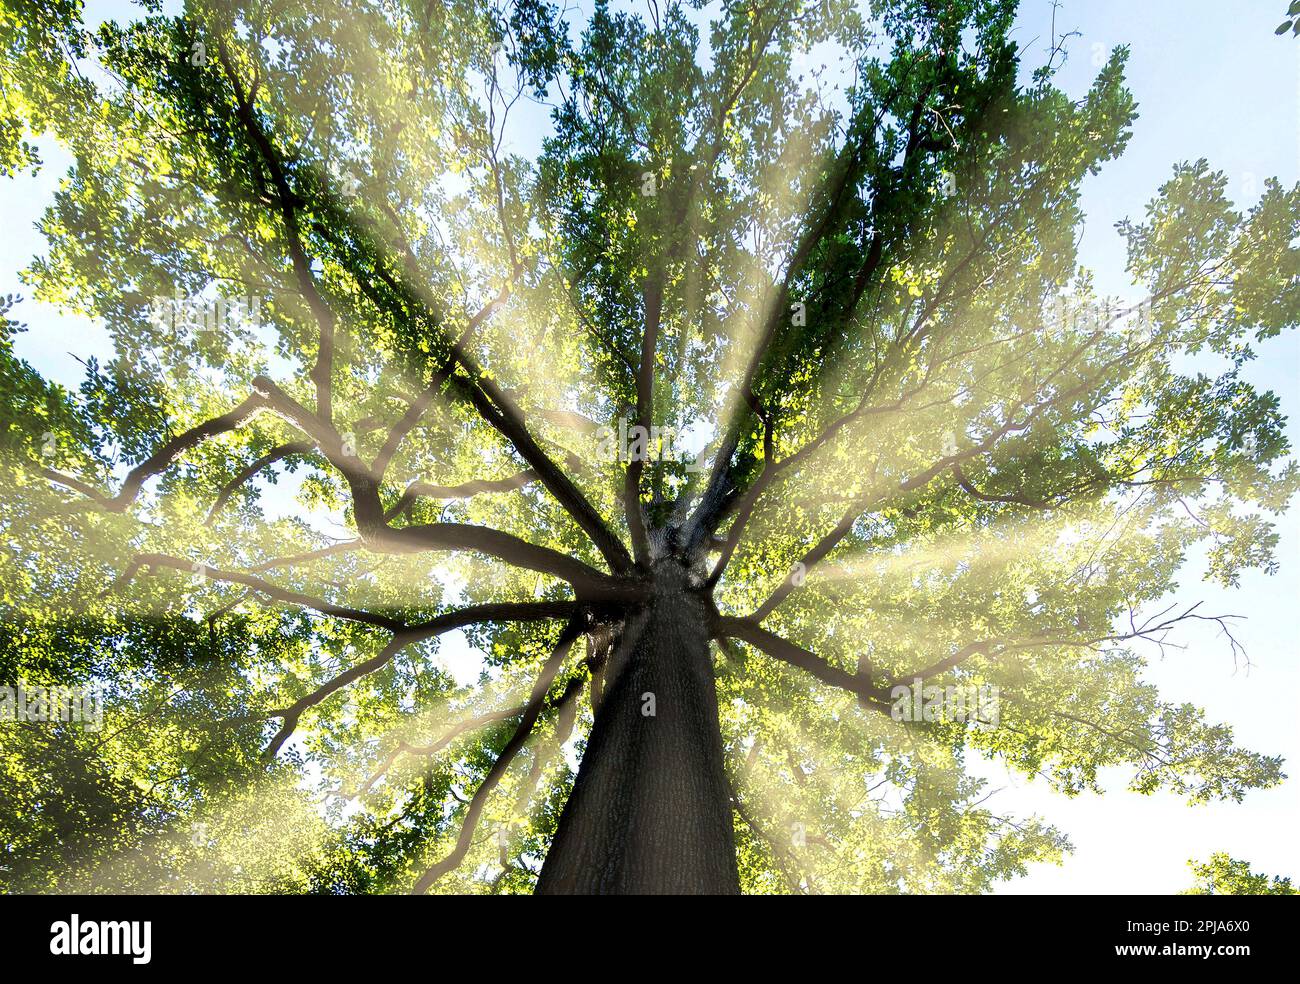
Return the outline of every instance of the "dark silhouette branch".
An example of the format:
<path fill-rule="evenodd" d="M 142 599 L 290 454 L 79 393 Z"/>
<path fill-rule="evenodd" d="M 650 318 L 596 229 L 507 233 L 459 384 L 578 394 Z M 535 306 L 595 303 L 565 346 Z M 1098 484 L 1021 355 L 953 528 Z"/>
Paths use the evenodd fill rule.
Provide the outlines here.
<path fill-rule="evenodd" d="M 589 500 L 545 452 L 524 424 L 522 412 L 511 398 L 481 372 L 470 358 L 462 353 L 457 360 L 471 372 L 469 380 L 455 375 L 452 380 L 482 417 L 506 437 L 528 465 L 537 472 L 539 479 L 569 513 L 592 541 L 615 573 L 628 573 L 633 567 L 632 559 L 625 546 L 609 529 Z"/>
<path fill-rule="evenodd" d="M 255 393 L 227 412 L 197 425 L 165 442 L 152 454 L 129 472 L 119 492 L 113 496 L 107 496 L 80 480 L 51 469 L 43 469 L 41 473 L 51 480 L 82 492 L 110 512 L 122 513 L 134 502 L 146 480 L 163 472 L 183 453 L 210 438 L 236 429 L 244 421 L 267 407 L 267 402 L 261 394 Z"/>
<path fill-rule="evenodd" d="M 398 631 L 379 653 L 340 674 L 288 707 L 269 713 L 267 717 L 283 717 L 283 724 L 264 754 L 265 759 L 272 759 L 292 734 L 302 714 L 352 682 L 385 666 L 406 646 L 472 624 L 497 621 L 536 621 L 576 615 L 579 607 L 572 603 L 496 603 L 477 605 L 446 613 L 426 622 Z"/>
<path fill-rule="evenodd" d="M 368 794 L 404 754 L 427 756 L 434 755 L 448 747 L 454 740 L 462 735 L 494 723 L 516 717 L 524 711 L 524 704 L 478 715 L 459 721 L 432 744 L 425 745 L 413 745 L 401 740 L 387 753 L 373 772 L 352 793 L 344 794 L 341 790 L 333 794 L 344 800 L 351 801 Z"/>
<path fill-rule="evenodd" d="M 529 698 L 516 729 L 471 799 L 455 845 L 448 855 L 427 869 L 413 887 L 413 894 L 426 894 L 439 878 L 459 865 L 470 848 L 474 832 L 488 797 L 527 742 L 543 707 L 547 693 L 580 630 L 578 622 L 570 622 L 563 632 L 557 645 L 544 665 L 534 684 Z"/>
<path fill-rule="evenodd" d="M 428 498 L 444 500 L 466 499 L 481 493 L 507 492 L 525 487 L 537 480 L 536 472 L 530 468 L 505 478 L 490 480 L 476 479 L 452 486 L 441 486 L 420 481 L 414 482 L 407 486 L 402 495 L 385 513 L 385 520 L 390 521 L 410 508 L 418 498 Z"/>
<path fill-rule="evenodd" d="M 512 535 L 488 527 L 454 523 L 434 523 L 395 528 L 383 527 L 383 533 L 373 533 L 367 544 L 367 548 L 381 552 L 401 553 L 439 549 L 476 551 L 504 561 L 512 565 L 556 577 L 571 584 L 580 598 L 633 599 L 641 596 L 642 588 L 637 582 L 611 577 L 564 553 L 530 543 Z"/>
<path fill-rule="evenodd" d="M 284 224 L 286 243 L 295 277 L 319 328 L 319 337 L 317 358 L 309 374 L 316 390 L 316 413 L 321 420 L 329 422 L 332 416 L 332 375 L 336 317 L 320 292 L 303 244 L 298 213 L 299 198 L 291 189 L 281 155 L 257 117 L 253 93 L 246 95 L 224 39 L 218 39 L 218 58 L 236 95 L 236 116 L 268 172 L 274 191 L 275 205 Z"/>
<path fill-rule="evenodd" d="M 654 364 L 662 310 L 664 279 L 663 267 L 658 267 L 647 279 L 642 291 L 645 323 L 643 332 L 639 366 L 636 378 L 636 406 L 635 425 L 640 428 L 644 438 L 643 453 L 631 455 L 625 470 L 624 506 L 635 558 L 639 564 L 648 563 L 650 555 L 649 541 L 641 500 L 640 485 L 645 459 L 650 453 L 649 443 L 654 401 Z"/>
<path fill-rule="evenodd" d="M 864 675 L 850 673 L 831 664 L 812 653 L 763 628 L 750 619 L 721 616 L 716 621 L 715 636 L 738 639 L 751 645 L 770 656 L 807 672 L 822 682 L 854 694 L 863 707 L 889 714 L 892 705 L 887 689 L 875 686 L 872 680 Z"/>
<path fill-rule="evenodd" d="M 1202 603 L 1198 601 L 1180 614 L 1166 619 L 1173 606 L 1160 611 L 1139 624 L 1131 611 L 1129 617 L 1130 631 L 1081 638 L 1052 633 L 1021 638 L 1001 637 L 976 641 L 959 648 L 950 655 L 917 671 L 900 675 L 888 684 L 884 689 L 919 678 L 925 681 L 955 668 L 977 654 L 995 657 L 1010 652 L 1034 648 L 1055 647 L 1095 648 L 1103 644 L 1140 640 L 1153 643 L 1162 649 L 1173 644 L 1166 641 L 1170 632 L 1181 623 L 1194 620 L 1215 622 L 1228 640 L 1234 660 L 1244 656 L 1245 650 L 1231 631 L 1229 620 L 1241 617 L 1232 615 L 1210 616 L 1201 615 L 1196 611 Z"/>
<path fill-rule="evenodd" d="M 49 467 L 44 467 L 39 471 L 42 476 L 55 483 L 72 489 L 93 500 L 106 508 L 113 509 L 116 505 L 115 499 L 105 494 L 93 486 L 76 477 Z"/>
<path fill-rule="evenodd" d="M 516 565 L 558 577 L 571 583 L 579 594 L 611 596 L 628 593 L 630 589 L 626 582 L 603 573 L 566 554 L 529 543 L 510 534 L 486 527 L 457 524 L 430 524 L 397 528 L 389 527 L 379 495 L 378 483 L 370 467 L 357 455 L 348 453 L 338 432 L 317 418 L 290 397 L 270 379 L 258 376 L 254 382 L 271 407 L 314 437 L 320 450 L 341 473 L 350 486 L 357 529 L 366 547 L 377 552 L 401 553 L 435 549 L 464 549 L 478 551 Z"/>
<path fill-rule="evenodd" d="M 808 222 L 785 267 L 785 273 L 767 315 L 738 390 L 738 396 L 701 500 L 691 520 L 690 542 L 712 533 L 716 525 L 717 514 L 725 499 L 728 472 L 747 419 L 746 412 L 753 412 L 757 399 L 754 387 L 770 349 L 788 315 L 792 287 L 817 246 L 836 229 L 841 215 L 863 174 L 863 152 L 866 147 L 867 133 L 857 134 L 864 126 L 866 108 L 861 116 L 854 119 L 849 128 L 849 138 L 839 153 L 823 190 L 824 201 L 812 220 Z M 925 143 L 918 138 L 924 105 L 933 88 L 933 83 L 919 94 L 912 108 L 907 147 L 899 170 L 905 174 L 914 165 L 917 150 Z M 854 303 L 862 296 L 883 255 L 883 240 L 877 230 L 873 236 L 854 286 Z M 874 134 L 884 111 L 892 100 L 892 94 L 878 110 L 869 132 Z"/>
<path fill-rule="evenodd" d="M 315 442 L 305 441 L 284 444 L 263 455 L 242 469 L 222 488 L 205 521 L 205 525 L 211 526 L 219 513 L 242 485 L 267 466 L 290 456 L 306 454 L 315 449 Z"/>
<path fill-rule="evenodd" d="M 1079 383 L 1037 403 L 1031 403 L 1028 398 L 1023 398 L 1007 412 L 1005 423 L 988 434 L 982 441 L 942 457 L 925 469 L 910 477 L 903 478 L 891 494 L 911 492 L 924 487 L 938 475 L 967 460 L 989 451 L 1004 436 L 1030 428 L 1036 415 L 1053 406 L 1066 405 L 1072 400 L 1092 390 L 1100 378 L 1121 362 L 1132 358 L 1132 353 L 1126 352 L 1100 365 L 1095 372 L 1083 378 Z M 864 494 L 845 512 L 835 527 L 803 555 L 798 562 L 804 578 L 851 531 L 857 519 L 872 503 L 881 501 L 886 493 L 876 495 Z M 1107 326 L 1102 326 L 1079 345 L 1073 353 L 1034 387 L 1030 388 L 1031 393 L 1048 387 L 1104 335 Z M 786 599 L 797 585 L 792 577 L 787 577 L 760 607 L 750 617 L 759 623 Z"/>

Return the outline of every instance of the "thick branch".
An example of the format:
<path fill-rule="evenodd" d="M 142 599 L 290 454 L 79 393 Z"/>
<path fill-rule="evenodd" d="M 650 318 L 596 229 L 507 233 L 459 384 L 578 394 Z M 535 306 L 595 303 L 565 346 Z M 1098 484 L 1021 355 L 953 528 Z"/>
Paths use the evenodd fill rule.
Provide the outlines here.
<path fill-rule="evenodd" d="M 456 549 L 477 551 L 518 566 L 556 577 L 571 584 L 578 595 L 584 598 L 633 598 L 641 596 L 641 589 L 636 583 L 609 576 L 562 552 L 532 544 L 510 534 L 487 527 L 454 523 L 435 523 L 396 528 L 383 527 L 381 532 L 374 532 L 366 544 L 370 549 L 398 553 L 436 549 Z"/>
<path fill-rule="evenodd" d="M 523 423 L 523 414 L 515 403 L 491 380 L 485 379 L 469 357 L 462 354 L 459 361 L 470 370 L 472 379 L 454 379 L 478 412 L 509 440 L 521 456 L 537 473 L 542 482 L 581 527 L 616 573 L 626 573 L 632 569 L 632 559 L 623 543 L 610 531 L 597 511 L 572 481 L 543 450 Z"/>
<path fill-rule="evenodd" d="M 523 567 L 558 577 L 571 583 L 579 594 L 613 596 L 627 591 L 627 584 L 558 551 L 531 544 L 510 534 L 486 527 L 457 524 L 433 524 L 396 528 L 389 526 L 379 494 L 378 483 L 369 465 L 357 456 L 346 454 L 340 437 L 332 427 L 318 419 L 290 397 L 271 380 L 260 376 L 254 382 L 260 392 L 265 393 L 268 404 L 316 438 L 318 446 L 349 483 L 358 531 L 367 548 L 382 552 L 405 552 L 434 549 L 463 549 L 476 550 Z"/>
<path fill-rule="evenodd" d="M 763 628 L 749 619 L 719 616 L 714 633 L 722 637 L 740 639 L 772 657 L 804 670 L 823 682 L 856 695 L 861 706 L 889 714 L 892 706 L 887 690 L 876 687 L 868 677 L 850 673 L 831 664 L 812 653 Z"/>
<path fill-rule="evenodd" d="M 168 440 L 151 455 L 129 472 L 120 491 L 113 497 L 106 496 L 82 481 L 50 469 L 44 469 L 42 473 L 51 480 L 75 489 L 93 499 L 112 512 L 123 512 L 134 502 L 146 480 L 165 470 L 184 452 L 211 437 L 234 430 L 240 423 L 267 407 L 265 397 L 256 393 L 226 413 L 206 421 Z"/>

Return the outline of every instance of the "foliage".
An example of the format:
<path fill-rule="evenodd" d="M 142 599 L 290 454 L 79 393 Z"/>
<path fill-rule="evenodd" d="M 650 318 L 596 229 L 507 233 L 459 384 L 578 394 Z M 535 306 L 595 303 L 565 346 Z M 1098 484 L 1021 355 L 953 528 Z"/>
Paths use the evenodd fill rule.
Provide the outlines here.
<path fill-rule="evenodd" d="M 1289 31 L 1294 35 L 1300 36 L 1300 20 L 1296 15 L 1300 14 L 1300 2 L 1292 2 L 1287 9 L 1287 19 L 1282 22 L 1275 30 L 1275 34 L 1282 35 Z"/>
<path fill-rule="evenodd" d="M 1252 872 L 1248 862 L 1237 860 L 1224 853 L 1215 853 L 1207 862 L 1199 863 L 1193 860 L 1188 862 L 1197 880 L 1196 886 L 1181 894 L 1198 895 L 1298 895 L 1300 891 L 1292 886 L 1291 879 L 1278 876 L 1269 876 Z"/>

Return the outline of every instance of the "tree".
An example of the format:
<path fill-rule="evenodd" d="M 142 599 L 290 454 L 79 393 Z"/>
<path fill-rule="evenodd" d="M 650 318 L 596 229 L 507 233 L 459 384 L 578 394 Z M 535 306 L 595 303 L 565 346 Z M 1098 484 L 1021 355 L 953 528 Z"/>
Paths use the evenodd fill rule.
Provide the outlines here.
<path fill-rule="evenodd" d="M 1269 876 L 1252 872 L 1248 862 L 1236 860 L 1224 853 L 1215 853 L 1207 862 L 1201 863 L 1191 860 L 1187 863 L 1198 880 L 1195 886 L 1182 894 L 1197 895 L 1296 895 L 1300 892 L 1292 886 L 1291 879 L 1278 876 Z"/>
<path fill-rule="evenodd" d="M 21 2 L 4 17 L 8 63 L 42 57 L 52 66 L 12 117 L 52 125 L 77 160 L 42 225 L 50 248 L 25 274 L 36 297 L 103 319 L 117 348 L 71 395 L 14 359 L 6 320 L 4 655 L 12 679 L 106 687 L 103 732 L 28 723 L 4 732 L 10 885 L 150 890 L 663 892 L 980 891 L 1069 846 L 1041 820 L 997 815 L 966 758 L 993 756 L 1068 793 L 1096 787 L 1099 768 L 1130 766 L 1135 790 L 1174 789 L 1198 803 L 1281 782 L 1281 760 L 1245 750 L 1194 706 L 1166 702 L 1142 677 L 1143 647 L 1176 646 L 1180 630 L 1215 629 L 1237 655 L 1228 620 L 1173 592 L 1187 552 L 1205 550 L 1213 578 L 1274 566 L 1272 524 L 1297 487 L 1277 398 L 1245 379 L 1256 346 L 1296 323 L 1300 192 L 1270 181 L 1256 206 L 1240 213 L 1207 161 L 1179 164 L 1140 219 L 1122 224 L 1140 302 L 1100 297 L 1075 254 L 1080 180 L 1123 151 L 1136 115 L 1118 47 L 1081 101 L 1054 88 L 1063 42 L 1031 73 L 1011 39 L 1012 2 L 651 3 L 640 13 L 599 4 L 580 28 L 538 2 L 187 4 L 185 14 L 81 30 L 76 8 Z M 477 681 L 458 679 L 438 654 L 459 631 L 485 658 Z M 506 148 L 528 139 L 545 113 L 552 128 L 531 159 Z M 85 781 L 56 795 L 41 780 L 66 770 Z M 837 72 L 810 67 L 809 50 L 839 52 Z"/>

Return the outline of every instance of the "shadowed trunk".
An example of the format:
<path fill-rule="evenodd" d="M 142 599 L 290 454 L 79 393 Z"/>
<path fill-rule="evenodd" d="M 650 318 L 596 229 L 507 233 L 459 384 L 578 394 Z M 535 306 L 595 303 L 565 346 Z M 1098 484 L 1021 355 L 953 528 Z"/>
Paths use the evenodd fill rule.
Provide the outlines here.
<path fill-rule="evenodd" d="M 686 572 L 673 560 L 656 566 L 654 593 L 645 610 L 629 619 L 622 639 L 606 670 L 606 687 L 577 777 L 537 883 L 538 894 L 690 893 L 697 894 L 737 894 L 739 889 L 728 781 L 724 771 L 706 609 L 703 600 L 687 588 Z"/>

